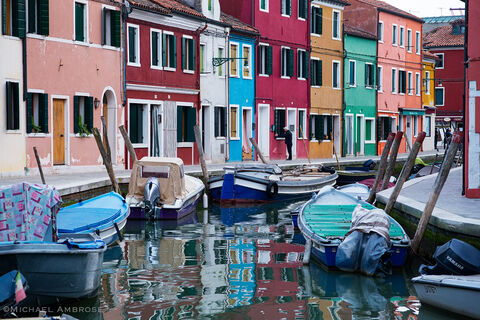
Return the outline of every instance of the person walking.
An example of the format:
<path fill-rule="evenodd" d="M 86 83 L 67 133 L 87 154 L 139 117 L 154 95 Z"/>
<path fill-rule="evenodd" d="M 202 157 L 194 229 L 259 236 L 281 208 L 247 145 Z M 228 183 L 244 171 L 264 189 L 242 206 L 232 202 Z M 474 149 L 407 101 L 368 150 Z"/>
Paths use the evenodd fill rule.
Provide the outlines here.
<path fill-rule="evenodd" d="M 292 160 L 292 134 L 288 127 L 284 127 L 283 129 L 283 133 L 275 136 L 282 137 L 285 139 L 284 141 L 286 145 L 287 149 L 288 156 L 287 160 Z"/>
<path fill-rule="evenodd" d="M 434 142 L 436 151 L 439 151 L 438 146 L 438 142 L 441 141 L 441 137 L 440 132 L 438 128 L 435 129 L 435 133 Z"/>
<path fill-rule="evenodd" d="M 449 128 L 447 129 L 446 130 L 444 140 L 444 149 L 448 146 L 451 140 L 452 133 L 451 132 Z"/>

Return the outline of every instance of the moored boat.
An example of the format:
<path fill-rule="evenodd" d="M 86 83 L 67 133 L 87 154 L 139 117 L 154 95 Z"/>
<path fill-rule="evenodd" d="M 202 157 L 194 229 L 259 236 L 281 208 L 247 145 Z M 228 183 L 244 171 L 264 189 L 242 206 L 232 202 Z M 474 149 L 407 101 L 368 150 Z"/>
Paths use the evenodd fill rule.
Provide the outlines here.
<path fill-rule="evenodd" d="M 179 158 L 144 157 L 134 163 L 129 184 L 129 190 L 126 200 L 130 208 L 130 219 L 179 219 L 186 216 L 194 211 L 196 206 L 205 187 L 201 180 L 191 176 L 185 175 L 184 170 L 183 161 Z"/>
<path fill-rule="evenodd" d="M 370 193 L 370 189 L 367 185 L 359 183 L 352 183 L 354 184 L 350 184 L 338 187 L 337 190 L 348 194 L 357 198 L 365 201 L 367 200 Z"/>
<path fill-rule="evenodd" d="M 233 166 L 226 166 L 224 169 L 224 175 L 219 177 L 212 177 L 209 181 L 209 187 L 212 199 L 227 202 L 257 202 L 286 201 L 311 197 L 313 193 L 319 191 L 322 187 L 335 184 L 337 176 L 334 170 L 328 170 L 322 166 L 303 166 L 287 172 L 283 172 L 277 165 L 265 164 L 241 164 Z"/>
<path fill-rule="evenodd" d="M 337 181 L 337 185 L 341 186 L 343 185 L 350 184 L 361 181 L 367 179 L 374 179 L 376 175 L 376 170 L 374 170 L 375 166 L 375 162 L 371 160 L 368 160 L 364 162 L 362 166 L 347 166 L 343 169 L 337 170 L 338 176 Z"/>

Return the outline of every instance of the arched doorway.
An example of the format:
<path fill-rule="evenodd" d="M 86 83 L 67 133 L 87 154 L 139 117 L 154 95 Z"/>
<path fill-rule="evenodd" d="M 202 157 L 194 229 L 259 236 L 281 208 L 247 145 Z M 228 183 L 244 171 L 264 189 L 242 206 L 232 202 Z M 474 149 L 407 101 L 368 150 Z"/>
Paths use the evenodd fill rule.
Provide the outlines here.
<path fill-rule="evenodd" d="M 116 136 L 117 118 L 116 97 L 113 90 L 109 87 L 104 89 L 104 91 L 101 102 L 102 102 L 102 114 L 105 119 L 108 139 L 111 151 L 112 164 L 117 164 L 117 141 Z"/>

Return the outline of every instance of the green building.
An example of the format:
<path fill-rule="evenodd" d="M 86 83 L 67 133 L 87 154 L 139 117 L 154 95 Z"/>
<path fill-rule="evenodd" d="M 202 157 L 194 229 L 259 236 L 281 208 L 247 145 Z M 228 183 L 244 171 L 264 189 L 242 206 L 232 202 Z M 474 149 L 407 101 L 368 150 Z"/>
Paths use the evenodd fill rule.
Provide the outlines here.
<path fill-rule="evenodd" d="M 377 43 L 376 36 L 374 35 L 345 24 L 344 29 L 344 50 L 345 54 L 344 67 L 344 88 L 343 111 L 343 148 L 342 152 L 343 156 L 376 155 L 376 104 L 377 82 L 376 83 L 377 69 L 376 49 Z"/>

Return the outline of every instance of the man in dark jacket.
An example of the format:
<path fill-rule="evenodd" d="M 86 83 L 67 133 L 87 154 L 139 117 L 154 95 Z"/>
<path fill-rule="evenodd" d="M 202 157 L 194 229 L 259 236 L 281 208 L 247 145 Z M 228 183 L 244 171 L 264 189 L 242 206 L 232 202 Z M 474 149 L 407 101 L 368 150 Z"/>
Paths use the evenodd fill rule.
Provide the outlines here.
<path fill-rule="evenodd" d="M 285 143 L 287 147 L 288 156 L 287 160 L 292 160 L 292 135 L 291 131 L 289 131 L 288 127 L 284 127 L 283 129 L 284 133 L 279 135 L 279 137 L 281 137 L 285 138 Z"/>

